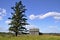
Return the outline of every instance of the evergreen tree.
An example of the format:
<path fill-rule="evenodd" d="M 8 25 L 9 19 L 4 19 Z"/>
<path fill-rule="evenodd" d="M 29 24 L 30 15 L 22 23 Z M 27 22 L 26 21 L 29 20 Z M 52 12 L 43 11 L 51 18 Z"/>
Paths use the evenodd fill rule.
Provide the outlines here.
<path fill-rule="evenodd" d="M 16 2 L 15 6 L 11 7 L 13 9 L 14 13 L 11 13 L 12 15 L 13 16 L 9 18 L 11 21 L 12 22 L 8 24 L 11 25 L 9 29 L 9 30 L 14 32 L 17 37 L 18 33 L 19 32 L 21 28 L 24 28 L 22 27 L 29 24 L 25 21 L 27 20 L 25 14 L 24 15 L 25 10 L 26 10 L 24 5 L 23 5 L 21 1 L 17 2 Z"/>

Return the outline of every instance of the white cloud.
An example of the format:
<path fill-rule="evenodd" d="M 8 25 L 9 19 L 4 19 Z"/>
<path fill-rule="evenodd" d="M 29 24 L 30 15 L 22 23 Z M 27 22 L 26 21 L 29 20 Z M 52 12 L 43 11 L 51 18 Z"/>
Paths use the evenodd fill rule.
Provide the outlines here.
<path fill-rule="evenodd" d="M 32 14 L 31 16 L 30 14 L 29 18 L 32 20 L 36 18 L 38 16 L 36 16 Z"/>
<path fill-rule="evenodd" d="M 35 25 L 26 25 L 25 27 L 28 29 L 37 28 L 37 26 Z"/>
<path fill-rule="evenodd" d="M 0 8 L 0 15 L 2 16 L 6 14 L 6 10 L 2 8 Z"/>
<path fill-rule="evenodd" d="M 52 13 L 49 12 L 43 15 L 39 15 L 39 17 L 37 14 L 38 18 L 43 19 L 47 17 L 52 16 Z"/>
<path fill-rule="evenodd" d="M 3 18 L 6 14 L 6 10 L 2 8 L 0 8 L 0 20 L 4 19 Z"/>
<path fill-rule="evenodd" d="M 5 23 L 9 24 L 10 22 L 11 24 L 11 20 L 6 20 Z"/>
<path fill-rule="evenodd" d="M 43 19 L 49 17 L 53 17 L 55 19 L 60 19 L 60 13 L 56 12 L 49 12 L 43 15 L 37 16 L 41 19 Z"/>
<path fill-rule="evenodd" d="M 60 17 L 56 17 L 58 16 L 54 17 L 54 19 L 60 19 Z"/>
<path fill-rule="evenodd" d="M 55 19 L 60 20 L 60 13 L 58 12 L 50 12 L 40 15 L 31 15 L 28 17 L 32 20 L 37 18 L 42 19 L 44 19 L 48 17 L 53 17 Z"/>

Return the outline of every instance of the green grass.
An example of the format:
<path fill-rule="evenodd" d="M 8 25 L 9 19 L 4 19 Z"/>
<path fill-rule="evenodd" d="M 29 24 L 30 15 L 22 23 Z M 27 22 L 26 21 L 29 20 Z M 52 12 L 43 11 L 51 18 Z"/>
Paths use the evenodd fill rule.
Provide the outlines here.
<path fill-rule="evenodd" d="M 60 36 L 56 36 L 48 35 L 22 35 L 15 37 L 16 36 L 12 36 L 6 35 L 8 36 L 0 36 L 0 40 L 60 40 Z"/>

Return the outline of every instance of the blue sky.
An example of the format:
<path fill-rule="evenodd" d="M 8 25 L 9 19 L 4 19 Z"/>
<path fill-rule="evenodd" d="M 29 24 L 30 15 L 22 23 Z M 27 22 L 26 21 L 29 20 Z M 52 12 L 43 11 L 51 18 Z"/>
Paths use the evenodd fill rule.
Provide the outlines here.
<path fill-rule="evenodd" d="M 27 17 L 28 20 L 26 21 L 31 25 L 28 25 L 25 27 L 29 29 L 30 28 L 39 28 L 40 30 L 40 32 L 47 33 L 52 33 L 50 32 L 56 33 L 60 33 L 60 0 L 22 0 L 23 5 L 25 5 L 27 10 L 25 13 Z M 13 12 L 11 8 L 11 7 L 15 5 L 16 1 L 17 2 L 21 0 L 0 0 L 0 32 L 7 32 L 9 27 L 8 23 L 11 21 L 7 19 L 9 18 L 7 17 L 11 17 L 11 12 Z"/>

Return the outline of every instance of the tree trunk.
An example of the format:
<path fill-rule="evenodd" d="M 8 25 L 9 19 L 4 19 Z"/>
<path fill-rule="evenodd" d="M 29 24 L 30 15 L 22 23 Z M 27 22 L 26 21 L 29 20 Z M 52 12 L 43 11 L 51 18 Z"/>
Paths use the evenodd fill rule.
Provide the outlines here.
<path fill-rule="evenodd" d="M 16 37 L 18 34 L 16 31 L 15 33 Z"/>

